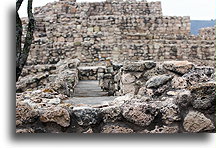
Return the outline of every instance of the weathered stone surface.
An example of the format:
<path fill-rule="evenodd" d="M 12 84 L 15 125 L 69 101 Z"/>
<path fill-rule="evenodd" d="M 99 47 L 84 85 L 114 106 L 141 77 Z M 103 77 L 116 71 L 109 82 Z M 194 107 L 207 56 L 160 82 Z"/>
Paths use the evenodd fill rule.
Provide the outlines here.
<path fill-rule="evenodd" d="M 177 105 L 174 103 L 175 99 L 173 98 L 167 98 L 166 100 L 161 102 L 162 105 L 160 107 L 160 111 L 162 115 L 162 118 L 161 118 L 164 123 L 166 124 L 170 124 L 176 121 L 180 121 L 181 120 L 180 115 L 180 111 Z"/>
<path fill-rule="evenodd" d="M 113 106 L 120 106 L 126 102 L 132 99 L 133 97 L 134 99 L 134 95 L 130 94 L 126 94 L 128 95 L 120 96 L 114 99 L 115 100 L 111 102 L 110 105 Z"/>
<path fill-rule="evenodd" d="M 150 130 L 145 130 L 138 133 L 146 133 L 159 134 L 157 133 L 162 134 L 169 134 L 178 133 L 179 129 L 178 126 L 166 126 L 160 127 L 156 126 L 154 130 L 148 131 Z"/>
<path fill-rule="evenodd" d="M 155 76 L 149 79 L 146 83 L 146 87 L 149 88 L 156 88 L 164 84 L 173 78 L 173 76 L 169 75 L 157 75 L 159 76 Z"/>
<path fill-rule="evenodd" d="M 200 83 L 206 82 L 211 80 L 212 79 L 203 73 L 192 72 L 190 73 L 185 73 L 187 74 L 183 75 L 183 78 L 187 81 L 189 81 L 187 82 L 191 85 L 194 85 Z"/>
<path fill-rule="evenodd" d="M 163 67 L 166 69 L 176 73 L 178 73 L 182 75 L 189 72 L 194 69 L 194 64 L 190 62 L 186 61 L 167 61 L 166 63 L 165 61 Z"/>
<path fill-rule="evenodd" d="M 215 127 L 211 120 L 206 117 L 205 116 L 205 115 L 199 112 L 195 111 L 190 111 L 185 118 L 184 121 L 183 125 L 185 130 L 188 132 L 194 133 L 195 132 L 202 132 L 215 129 Z"/>
<path fill-rule="evenodd" d="M 133 94 L 134 94 L 136 89 L 134 84 L 124 84 L 126 85 L 122 85 L 122 91 L 121 89 L 122 93 L 123 94 L 130 94 L 128 93 Z"/>
<path fill-rule="evenodd" d="M 146 126 L 150 125 L 152 121 L 153 121 L 155 117 L 158 113 L 157 109 L 156 108 L 156 104 L 149 104 L 145 102 L 139 100 L 133 99 L 135 100 L 128 101 L 126 102 L 121 106 L 122 112 L 123 117 L 129 121 L 135 124 L 142 126 Z"/>
<path fill-rule="evenodd" d="M 114 133 L 112 134 L 117 133 L 124 133 L 122 134 L 129 133 L 133 133 L 133 129 L 129 128 L 130 127 L 126 127 L 119 125 L 115 124 L 111 125 L 113 124 L 109 125 L 110 124 L 106 125 L 102 128 L 101 134 L 102 133 Z"/>
<path fill-rule="evenodd" d="M 38 119 L 39 115 L 39 112 L 31 107 L 31 106 L 26 103 L 22 102 L 18 100 L 16 102 L 16 126 L 21 126 L 26 124 L 30 124 L 34 122 Z"/>
<path fill-rule="evenodd" d="M 64 127 L 68 127 L 70 124 L 70 116 L 68 111 L 67 110 L 60 107 L 59 107 L 54 106 L 50 107 L 44 110 L 42 110 L 42 112 L 40 116 L 40 121 L 43 122 L 54 122 Z"/>
<path fill-rule="evenodd" d="M 101 117 L 100 119 L 101 113 L 99 109 L 98 109 L 87 107 L 77 107 L 73 109 L 73 114 L 75 115 L 75 119 L 79 125 L 83 126 L 87 126 L 97 124 L 99 121 L 100 123 Z"/>
<path fill-rule="evenodd" d="M 32 129 L 31 128 L 27 129 L 16 129 L 16 133 L 34 133 L 36 132 Z"/>
<path fill-rule="evenodd" d="M 125 74 L 124 73 L 121 77 L 122 83 L 125 84 L 129 84 L 135 82 L 136 78 L 135 80 L 135 76 L 134 76 L 129 73 Z"/>
<path fill-rule="evenodd" d="M 188 86 L 187 81 L 188 80 L 183 77 L 175 77 L 172 79 L 171 86 L 172 84 L 172 88 L 179 89 L 183 89 L 187 87 Z"/>
<path fill-rule="evenodd" d="M 105 107 L 101 109 L 101 110 L 103 117 L 103 122 L 106 122 L 104 123 L 109 122 L 115 122 L 116 120 L 120 120 L 121 118 L 121 111 L 120 107 L 116 106 L 112 106 L 108 107 Z"/>
<path fill-rule="evenodd" d="M 156 63 L 152 61 L 144 61 L 140 62 L 135 62 L 123 64 L 125 65 L 123 67 L 124 71 L 140 72 L 143 72 L 148 69 L 150 69 L 156 66 Z"/>
<path fill-rule="evenodd" d="M 188 90 L 180 90 L 182 91 L 178 91 L 177 98 L 177 102 L 179 106 L 186 107 L 191 103 L 192 99 L 191 92 Z"/>
<path fill-rule="evenodd" d="M 200 83 L 196 85 L 190 87 L 191 93 L 193 98 L 192 103 L 193 107 L 197 109 L 202 109 L 204 110 L 215 106 L 215 82 L 209 81 L 211 82 L 205 83 Z"/>

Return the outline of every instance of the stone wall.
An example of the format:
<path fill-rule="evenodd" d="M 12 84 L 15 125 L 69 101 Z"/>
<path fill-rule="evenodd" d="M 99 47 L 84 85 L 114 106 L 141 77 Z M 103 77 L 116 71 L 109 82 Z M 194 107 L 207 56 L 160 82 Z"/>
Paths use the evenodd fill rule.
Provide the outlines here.
<path fill-rule="evenodd" d="M 104 73 L 105 67 L 106 66 L 86 66 L 84 67 L 80 67 L 78 68 L 79 76 L 79 80 L 98 80 L 100 76 L 101 73 Z"/>
<path fill-rule="evenodd" d="M 65 59 L 60 61 L 56 64 L 49 65 L 47 64 L 39 65 L 25 66 L 22 72 L 21 76 L 16 84 L 17 93 L 18 92 L 22 92 L 35 90 L 42 89 L 51 89 L 57 92 L 68 96 L 69 97 L 73 95 L 74 89 L 74 88 L 77 84 L 79 80 L 78 71 L 77 67 L 79 66 L 80 61 L 77 59 Z"/>
<path fill-rule="evenodd" d="M 34 9 L 35 15 L 43 15 L 64 14 L 75 15 L 81 17 L 85 17 L 103 15 L 137 15 L 154 16 L 158 16 L 162 15 L 161 3 L 159 2 L 152 2 L 148 3 L 145 1 L 139 1 L 141 2 L 133 1 L 117 1 L 109 0 L 102 2 L 96 2 L 88 3 L 84 2 L 80 3 L 77 3 L 73 1 L 64 0 L 60 0 L 60 1 L 49 3 L 42 7 L 38 7 Z"/>
<path fill-rule="evenodd" d="M 17 93 L 16 114 L 16 125 L 17 133 L 192 133 L 215 132 L 215 76 L 213 67 L 198 67 L 192 63 L 185 61 L 166 61 L 162 63 L 157 63 L 153 61 L 141 61 L 139 62 L 123 64 L 123 66 L 115 76 L 116 81 L 120 88 L 119 93 L 127 95 L 118 97 L 113 101 L 108 103 L 95 106 L 89 106 L 84 104 L 80 106 L 73 104 L 65 103 L 65 100 L 69 99 L 68 96 L 49 88 L 38 89 L 31 91 L 26 91 L 22 93 Z"/>
<path fill-rule="evenodd" d="M 28 65 L 37 64 L 50 64 L 57 63 L 60 59 L 69 58 L 79 58 L 84 63 L 99 62 L 110 58 L 114 61 L 133 60 L 161 60 L 170 59 L 187 60 L 202 64 L 213 65 L 214 57 L 214 38 L 211 37 L 207 40 L 200 36 L 190 36 L 190 17 L 182 17 L 162 16 L 160 2 L 116 2 L 84 3 L 77 3 L 69 1 L 60 1 L 58 2 L 50 3 L 44 6 L 35 9 L 36 26 L 35 38 L 28 61 Z M 125 7 L 125 9 L 120 9 L 121 7 Z M 148 11 L 150 13 L 143 13 Z"/>
<path fill-rule="evenodd" d="M 215 40 L 215 36 L 216 38 L 215 33 L 215 28 L 216 26 L 212 27 L 203 28 L 199 30 L 199 34 L 203 39 L 208 40 Z"/>

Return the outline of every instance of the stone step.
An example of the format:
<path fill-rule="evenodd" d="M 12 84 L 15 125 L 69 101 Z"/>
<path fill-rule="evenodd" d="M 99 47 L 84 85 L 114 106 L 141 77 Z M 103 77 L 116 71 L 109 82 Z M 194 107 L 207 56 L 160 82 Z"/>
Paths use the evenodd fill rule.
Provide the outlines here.
<path fill-rule="evenodd" d="M 102 91 L 102 90 L 98 85 L 99 82 L 96 80 L 82 80 L 84 81 L 79 81 L 78 85 L 76 86 L 74 90 L 74 95 L 72 96 L 77 97 L 97 97 L 108 96 L 108 92 L 106 92 Z"/>
<path fill-rule="evenodd" d="M 65 103 L 67 103 L 76 105 L 83 104 L 88 105 L 92 106 L 90 105 L 98 105 L 107 104 L 107 103 L 112 101 L 117 97 L 115 96 L 106 96 L 102 97 L 74 97 L 70 99 L 62 101 Z"/>

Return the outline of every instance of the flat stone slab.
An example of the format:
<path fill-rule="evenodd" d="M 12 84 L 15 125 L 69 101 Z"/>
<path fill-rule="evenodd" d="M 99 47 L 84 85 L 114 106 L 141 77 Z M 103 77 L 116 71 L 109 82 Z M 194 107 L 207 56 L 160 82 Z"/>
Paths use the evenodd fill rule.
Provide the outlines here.
<path fill-rule="evenodd" d="M 96 80 L 81 80 L 83 81 L 79 81 L 78 85 L 75 88 L 73 97 L 67 100 L 65 100 L 62 102 L 76 105 L 80 104 L 91 105 L 99 105 L 106 104 L 109 102 L 113 101 L 116 97 L 117 96 L 108 96 L 108 92 L 103 91 L 99 86 L 99 82 Z"/>
<path fill-rule="evenodd" d="M 80 104 L 91 105 L 98 105 L 107 104 L 107 103 L 112 101 L 117 97 L 115 96 L 106 96 L 102 97 L 74 97 L 70 99 L 62 101 L 65 103 L 73 104 L 76 105 Z"/>

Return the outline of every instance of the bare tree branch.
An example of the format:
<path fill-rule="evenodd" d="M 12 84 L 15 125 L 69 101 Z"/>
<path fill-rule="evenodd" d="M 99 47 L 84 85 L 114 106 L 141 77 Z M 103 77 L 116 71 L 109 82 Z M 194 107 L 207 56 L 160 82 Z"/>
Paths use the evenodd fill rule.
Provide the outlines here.
<path fill-rule="evenodd" d="M 16 12 L 16 67 L 19 67 L 19 62 L 21 54 L 22 49 L 21 51 L 22 46 L 21 48 L 22 42 L 22 30 L 23 30 L 22 26 L 22 22 L 19 16 L 18 12 Z"/>
<path fill-rule="evenodd" d="M 17 0 L 16 3 L 16 10 L 17 12 L 22 4 L 23 0 Z"/>
<path fill-rule="evenodd" d="M 16 73 L 16 81 L 18 81 L 18 79 L 21 74 L 23 68 L 26 63 L 31 46 L 32 43 L 34 30 L 35 26 L 35 22 L 34 17 L 32 11 L 32 1 L 34 0 L 28 0 L 28 3 L 27 10 L 29 22 L 27 27 L 27 31 L 26 35 L 23 49 L 19 51 L 19 49 L 21 42 L 20 40 L 16 40 L 19 41 L 20 41 L 20 43 L 18 42 L 17 46 L 18 46 L 17 52 L 21 52 L 19 53 L 17 53 L 17 58 L 18 62 L 17 60 Z M 18 38 L 16 39 L 20 39 L 19 36 L 21 34 L 18 34 Z M 16 16 L 19 17 L 19 15 Z M 19 21 L 18 24 L 20 23 Z M 18 27 L 17 30 L 18 31 Z M 16 32 L 18 33 L 20 32 Z"/>

